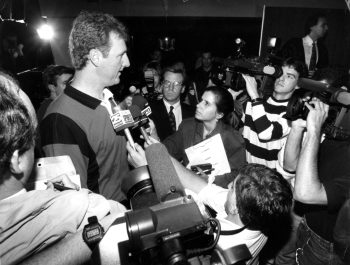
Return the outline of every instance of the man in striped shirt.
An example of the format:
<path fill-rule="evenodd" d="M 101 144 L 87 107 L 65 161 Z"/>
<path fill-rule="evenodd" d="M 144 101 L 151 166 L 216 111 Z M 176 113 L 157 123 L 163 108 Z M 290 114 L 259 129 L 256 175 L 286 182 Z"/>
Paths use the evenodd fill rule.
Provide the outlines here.
<path fill-rule="evenodd" d="M 285 142 L 290 129 L 288 122 L 284 117 L 288 102 L 294 91 L 298 87 L 297 83 L 299 78 L 305 73 L 305 64 L 290 58 L 283 62 L 282 68 L 283 72 L 281 76 L 275 81 L 273 94 L 266 99 L 261 98 L 258 90 L 256 81 L 254 77 L 243 75 L 246 82 L 246 88 L 250 99 L 247 103 L 243 117 L 244 124 L 243 135 L 246 145 L 246 157 L 248 163 L 256 163 L 265 165 L 275 170 L 278 160 L 278 153 Z"/>

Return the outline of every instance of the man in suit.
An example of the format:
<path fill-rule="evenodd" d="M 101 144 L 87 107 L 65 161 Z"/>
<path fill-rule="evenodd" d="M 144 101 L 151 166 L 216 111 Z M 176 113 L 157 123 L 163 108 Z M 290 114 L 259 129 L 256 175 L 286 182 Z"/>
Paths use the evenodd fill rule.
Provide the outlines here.
<path fill-rule="evenodd" d="M 309 77 L 312 77 L 316 69 L 324 68 L 328 66 L 329 63 L 328 58 L 328 53 L 327 49 L 321 40 L 326 34 L 328 30 L 328 26 L 326 17 L 322 14 L 316 14 L 308 18 L 305 27 L 306 36 L 302 38 L 293 38 L 287 41 L 282 48 L 279 55 L 284 58 L 292 57 L 297 60 L 304 62 L 307 66 L 309 71 Z"/>
<path fill-rule="evenodd" d="M 163 76 L 163 80 L 161 84 L 163 99 L 151 102 L 150 101 L 150 106 L 152 110 L 152 113 L 150 117 L 154 122 L 159 138 L 162 141 L 168 136 L 175 132 L 178 128 L 183 119 L 188 118 L 194 116 L 195 108 L 184 103 L 180 102 L 181 93 L 183 93 L 185 89 L 184 80 L 185 75 L 182 69 L 178 68 L 171 67 L 164 69 Z"/>

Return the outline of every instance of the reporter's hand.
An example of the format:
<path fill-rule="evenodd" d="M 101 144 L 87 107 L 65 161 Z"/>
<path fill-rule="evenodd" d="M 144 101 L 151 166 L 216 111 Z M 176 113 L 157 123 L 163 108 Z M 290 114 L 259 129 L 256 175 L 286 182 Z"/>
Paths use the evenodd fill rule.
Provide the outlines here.
<path fill-rule="evenodd" d="M 128 153 L 128 162 L 135 168 L 141 167 L 142 166 L 147 165 L 147 162 L 144 150 L 143 149 L 139 144 L 135 143 L 135 149 L 131 146 L 129 142 L 127 142 L 126 146 Z"/>
<path fill-rule="evenodd" d="M 152 137 L 149 137 L 149 141 L 145 141 L 144 148 L 146 148 L 150 146 L 151 144 L 160 143 L 160 141 Z"/>
<path fill-rule="evenodd" d="M 305 102 L 305 106 L 309 109 L 309 113 L 307 117 L 306 125 L 307 131 L 308 132 L 312 133 L 312 132 L 320 134 L 322 126 L 326 119 L 328 115 L 329 106 L 318 99 L 317 98 L 313 98 L 309 103 Z"/>
<path fill-rule="evenodd" d="M 260 96 L 258 92 L 256 79 L 253 77 L 248 75 L 242 74 L 243 77 L 246 83 L 246 86 L 247 92 L 249 95 L 251 99 L 259 98 Z"/>
<path fill-rule="evenodd" d="M 79 191 L 79 186 L 72 182 L 66 174 L 63 174 L 56 177 L 49 180 L 48 179 L 47 185 L 47 189 L 57 190 L 54 187 L 53 183 L 56 183 L 64 186 L 65 187 L 73 189 Z"/>
<path fill-rule="evenodd" d="M 146 130 L 149 134 L 153 140 L 155 140 L 159 142 L 159 139 L 155 125 L 152 119 L 149 118 L 149 126 Z M 146 144 L 148 144 L 148 145 L 152 144 L 152 142 Z M 142 137 L 141 137 L 142 139 L 144 138 Z"/>

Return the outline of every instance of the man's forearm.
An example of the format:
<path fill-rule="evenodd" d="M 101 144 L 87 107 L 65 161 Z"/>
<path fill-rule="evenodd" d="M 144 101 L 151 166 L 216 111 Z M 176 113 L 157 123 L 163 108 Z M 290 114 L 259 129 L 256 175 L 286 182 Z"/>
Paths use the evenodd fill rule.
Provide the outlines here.
<path fill-rule="evenodd" d="M 171 157 L 172 162 L 179 177 L 181 183 L 184 187 L 193 191 L 198 194 L 207 184 L 207 182 L 203 179 L 197 175 L 187 169 L 175 159 Z"/>
<path fill-rule="evenodd" d="M 91 250 L 83 240 L 82 233 L 82 229 L 74 234 L 63 239 L 57 243 L 42 251 L 29 258 L 20 264 L 25 265 L 49 264 L 52 265 L 71 265 L 86 264 L 90 259 L 91 254 Z M 101 220 L 100 223 L 103 227 L 105 231 L 109 228 L 114 221 L 120 214 L 110 214 Z"/>
<path fill-rule="evenodd" d="M 289 172 L 295 172 L 297 167 L 298 160 L 300 155 L 301 148 L 301 144 L 303 137 L 303 129 L 301 128 L 293 128 L 288 136 L 285 147 L 283 163 L 283 169 L 284 169 Z"/>
<path fill-rule="evenodd" d="M 318 177 L 317 156 L 319 148 L 320 138 L 320 134 L 315 132 L 307 132 L 305 135 L 305 140 L 303 144 L 298 163 L 296 173 L 295 185 L 294 190 L 294 198 L 299 201 L 304 203 L 311 204 L 327 204 L 327 197 L 323 186 Z"/>

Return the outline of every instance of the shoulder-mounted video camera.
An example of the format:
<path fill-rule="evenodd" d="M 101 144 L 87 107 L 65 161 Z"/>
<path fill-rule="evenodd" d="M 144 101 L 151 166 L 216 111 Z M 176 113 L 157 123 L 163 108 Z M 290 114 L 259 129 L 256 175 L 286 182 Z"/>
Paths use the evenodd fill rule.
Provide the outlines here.
<path fill-rule="evenodd" d="M 338 102 L 336 96 L 341 89 L 330 84 L 332 82 L 314 80 L 305 78 L 300 78 L 298 82 L 299 89 L 294 92 L 288 103 L 285 118 L 291 121 L 302 119 L 306 120 L 310 109 L 306 108 L 305 102 L 309 102 L 315 97 L 319 99 L 330 106 L 327 118 L 325 122 L 322 130 L 326 137 L 330 139 L 341 140 L 346 140 L 350 139 L 350 133 L 349 126 L 345 126 L 346 128 L 342 126 L 344 115 L 350 111 L 348 110 L 350 103 L 343 105 Z"/>
<path fill-rule="evenodd" d="M 212 72 L 211 78 L 215 85 L 233 89 L 235 91 L 245 90 L 245 82 L 241 74 L 246 74 L 254 76 L 263 75 L 270 76 L 276 78 L 282 75 L 282 70 L 280 66 L 283 59 L 277 57 L 273 54 L 269 54 L 265 57 L 258 57 L 246 58 L 241 50 L 245 43 L 242 39 L 240 43 L 236 45 L 236 50 L 233 56 L 226 59 L 217 59 L 218 65 Z"/>
<path fill-rule="evenodd" d="M 146 155 L 149 166 L 149 175 L 147 170 L 140 168 L 139 172 L 135 171 L 127 177 L 123 183 L 123 188 L 130 202 L 132 210 L 125 214 L 125 222 L 127 229 L 129 240 L 119 244 L 120 251 L 128 254 L 120 256 L 121 264 L 188 264 L 188 259 L 204 253 L 213 250 L 216 244 L 213 232 L 218 224 L 217 220 L 212 218 L 202 210 L 198 206 L 191 196 L 186 195 L 167 152 L 162 149 L 166 148 L 160 144 L 151 146 L 146 149 Z"/>

